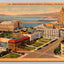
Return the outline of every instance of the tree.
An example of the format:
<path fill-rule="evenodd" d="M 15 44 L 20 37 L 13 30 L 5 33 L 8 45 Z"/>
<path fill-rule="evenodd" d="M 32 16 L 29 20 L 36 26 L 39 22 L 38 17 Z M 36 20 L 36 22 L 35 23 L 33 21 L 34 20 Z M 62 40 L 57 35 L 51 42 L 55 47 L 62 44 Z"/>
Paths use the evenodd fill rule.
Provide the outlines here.
<path fill-rule="evenodd" d="M 54 51 L 55 55 L 56 54 L 61 50 L 61 44 L 59 44 L 59 45 Z"/>
<path fill-rule="evenodd" d="M 30 43 L 29 39 L 27 42 L 28 46 Z"/>
<path fill-rule="evenodd" d="M 2 54 L 0 52 L 0 57 L 2 57 Z"/>
<path fill-rule="evenodd" d="M 34 27 L 30 26 L 31 29 L 34 29 L 32 28 Z"/>

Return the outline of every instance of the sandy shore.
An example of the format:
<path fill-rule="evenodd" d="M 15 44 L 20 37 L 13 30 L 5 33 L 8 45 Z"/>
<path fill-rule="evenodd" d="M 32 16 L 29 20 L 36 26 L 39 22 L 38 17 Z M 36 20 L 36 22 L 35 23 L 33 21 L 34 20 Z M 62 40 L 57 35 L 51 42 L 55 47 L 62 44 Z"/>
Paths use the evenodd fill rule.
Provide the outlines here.
<path fill-rule="evenodd" d="M 33 28 L 35 28 L 44 27 L 42 23 L 41 25 L 39 25 Z"/>
<path fill-rule="evenodd" d="M 56 21 L 54 22 L 50 22 L 53 24 L 59 23 Z"/>
<path fill-rule="evenodd" d="M 45 28 L 46 27 L 42 24 L 40 25 L 39 25 L 33 28 L 37 28 L 41 27 Z M 59 22 L 56 21 L 54 22 L 50 22 L 53 24 L 57 24 Z M 47 24 L 47 23 L 46 22 L 46 24 Z"/>

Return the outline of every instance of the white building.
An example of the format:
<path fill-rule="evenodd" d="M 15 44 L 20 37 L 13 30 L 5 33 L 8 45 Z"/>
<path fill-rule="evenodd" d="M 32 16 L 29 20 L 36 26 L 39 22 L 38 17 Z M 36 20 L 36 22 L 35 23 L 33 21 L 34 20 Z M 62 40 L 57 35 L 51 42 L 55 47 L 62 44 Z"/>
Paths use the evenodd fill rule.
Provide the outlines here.
<path fill-rule="evenodd" d="M 37 31 L 35 32 L 30 34 L 28 33 L 23 35 L 25 36 L 29 36 L 30 37 L 30 41 L 34 40 L 38 38 L 43 37 L 43 32 L 39 31 Z"/>
<path fill-rule="evenodd" d="M 45 38 L 50 39 L 57 39 L 62 36 L 60 34 L 60 29 L 44 29 L 44 34 Z"/>
<path fill-rule="evenodd" d="M 64 39 L 64 28 L 61 28 L 60 30 L 61 34 L 61 38 L 62 36 Z"/>
<path fill-rule="evenodd" d="M 5 38 L 0 38 L 0 47 L 8 48 L 8 41 L 11 39 Z"/>

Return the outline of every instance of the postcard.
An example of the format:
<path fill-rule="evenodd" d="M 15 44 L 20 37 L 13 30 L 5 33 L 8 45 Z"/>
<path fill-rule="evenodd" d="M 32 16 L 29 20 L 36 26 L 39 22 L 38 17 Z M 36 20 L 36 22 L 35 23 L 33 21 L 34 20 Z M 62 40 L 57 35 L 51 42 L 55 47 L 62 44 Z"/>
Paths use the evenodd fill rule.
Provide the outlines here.
<path fill-rule="evenodd" d="M 45 3 L 37 3 L 33 2 L 35 3 L 0 3 L 0 61 L 64 61 L 64 3 L 60 2 L 61 3 L 57 2 L 51 3 L 53 2 Z"/>

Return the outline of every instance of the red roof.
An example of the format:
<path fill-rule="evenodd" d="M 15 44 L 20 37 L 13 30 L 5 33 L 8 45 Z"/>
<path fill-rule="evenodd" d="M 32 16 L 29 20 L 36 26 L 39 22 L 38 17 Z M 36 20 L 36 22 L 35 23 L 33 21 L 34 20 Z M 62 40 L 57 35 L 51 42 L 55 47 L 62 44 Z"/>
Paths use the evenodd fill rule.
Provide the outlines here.
<path fill-rule="evenodd" d="M 61 8 L 64 9 L 64 7 Z"/>
<path fill-rule="evenodd" d="M 30 37 L 27 36 L 27 37 L 16 40 L 10 39 L 12 40 L 10 40 L 7 42 L 16 43 L 20 41 L 23 41 L 30 38 Z"/>

